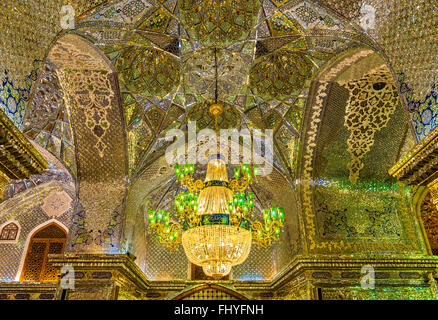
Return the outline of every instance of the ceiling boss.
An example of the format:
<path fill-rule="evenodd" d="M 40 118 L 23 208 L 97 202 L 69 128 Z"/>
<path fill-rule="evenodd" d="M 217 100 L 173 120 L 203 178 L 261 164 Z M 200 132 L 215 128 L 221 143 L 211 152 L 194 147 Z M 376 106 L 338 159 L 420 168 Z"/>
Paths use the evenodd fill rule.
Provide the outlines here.
<path fill-rule="evenodd" d="M 248 190 L 249 185 L 258 177 L 258 167 L 247 164 L 241 164 L 240 168 L 234 168 L 234 179 L 229 181 L 224 157 L 218 154 L 209 155 L 205 180 L 193 180 L 194 164 L 175 165 L 175 173 L 176 177 L 186 191 L 174 196 L 174 213 L 163 210 L 149 210 L 148 217 L 150 228 L 155 231 L 160 242 L 165 244 L 169 250 L 174 250 L 181 241 L 188 260 L 202 267 L 206 275 L 218 279 L 230 273 L 232 266 L 240 264 L 246 260 L 250 252 L 252 240 L 262 247 L 269 247 L 273 241 L 278 239 L 284 223 L 284 209 L 273 207 L 263 210 L 263 221 L 253 220 L 254 202 L 254 194 Z"/>

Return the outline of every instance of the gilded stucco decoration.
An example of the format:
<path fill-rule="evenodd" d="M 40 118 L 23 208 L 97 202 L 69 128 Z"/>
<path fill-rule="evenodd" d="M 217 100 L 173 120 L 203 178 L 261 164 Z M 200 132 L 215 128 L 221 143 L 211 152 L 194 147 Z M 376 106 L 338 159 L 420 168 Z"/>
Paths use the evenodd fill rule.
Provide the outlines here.
<path fill-rule="evenodd" d="M 105 151 L 108 146 L 106 142 L 105 136 L 111 124 L 108 118 L 108 112 L 111 107 L 111 100 L 115 99 L 114 93 L 111 89 L 110 80 L 106 71 L 96 70 L 98 71 L 86 71 L 82 72 L 66 70 L 64 74 L 61 76 L 64 81 L 64 88 L 70 104 L 75 107 L 81 108 L 86 116 L 85 123 L 88 129 L 94 137 L 95 142 L 94 147 L 101 158 L 105 156 Z"/>
<path fill-rule="evenodd" d="M 435 18 L 438 5 L 436 2 L 427 0 L 403 1 L 391 0 L 382 2 L 375 0 L 361 1 L 361 8 L 364 2 L 375 9 L 375 27 L 366 31 L 382 46 L 384 52 L 388 57 L 393 69 L 397 73 L 404 73 L 405 77 L 404 82 L 410 90 L 407 92 L 402 89 L 402 93 L 408 94 L 411 101 L 423 101 L 430 92 L 433 85 L 436 85 L 438 81 L 438 74 L 434 71 L 438 60 L 438 49 L 436 45 L 437 35 L 435 31 L 438 23 Z M 360 23 L 360 13 L 355 20 Z M 405 54 L 413 49 L 415 53 Z"/>
<path fill-rule="evenodd" d="M 112 71 L 108 63 L 104 60 L 102 55 L 95 51 L 90 52 L 89 48 L 90 44 L 86 40 L 74 35 L 68 34 L 58 40 L 51 50 L 48 57 L 59 69 L 78 70 L 104 70 L 108 72 Z"/>
<path fill-rule="evenodd" d="M 171 20 L 171 16 L 167 10 L 163 8 L 159 8 L 147 19 L 139 26 L 138 25 L 138 29 L 148 31 L 158 32 L 160 33 L 165 31 L 168 25 Z"/>
<path fill-rule="evenodd" d="M 110 1 L 108 0 L 66 0 L 65 3 L 71 5 L 72 5 L 75 10 L 75 16 L 78 18 L 82 18 L 89 14 L 93 11 L 108 3 Z"/>
<path fill-rule="evenodd" d="M 80 1 L 62 0 L 33 0 L 25 2 L 17 2 L 13 0 L 6 0 L 0 8 L 0 13 L 3 18 L 1 26 L 3 30 L 0 44 L 6 50 L 0 56 L 0 65 L 7 70 L 10 75 L 9 80 L 15 84 L 18 88 L 26 88 L 26 78 L 33 68 L 33 64 L 35 60 L 43 60 L 51 43 L 58 32 L 62 30 L 60 21 L 61 17 L 61 7 L 64 5 L 72 4 L 78 17 L 91 10 L 109 1 L 107 0 Z M 39 27 L 35 27 L 37 22 Z"/>
<path fill-rule="evenodd" d="M 27 2 L 17 2 L 13 0 L 9 0 L 4 2 L 0 9 L 0 13 L 3 18 L 1 24 L 2 36 L 0 39 L 0 46 L 5 49 L 0 56 L 0 65 L 2 68 L 1 80 L 5 80 L 3 72 L 5 68 L 9 75 L 9 80 L 18 88 L 25 88 L 27 76 L 33 69 L 33 64 L 35 60 L 43 60 L 48 47 L 53 38 L 60 29 L 59 22 L 59 15 L 60 9 L 64 1 L 60 0 L 53 1 L 51 0 L 44 1 L 34 0 Z M 35 26 L 36 21 L 41 21 L 37 29 Z M 42 18 L 37 20 L 37 16 Z"/>
<path fill-rule="evenodd" d="M 152 6 L 148 1 L 142 0 L 129 0 L 127 1 L 123 1 L 116 3 L 106 5 L 99 10 L 95 11 L 91 14 L 85 17 L 84 17 L 83 21 L 104 21 L 115 22 L 134 23 L 150 10 Z"/>
<path fill-rule="evenodd" d="M 84 12 L 99 6 L 108 0 L 84 1 L 57 0 L 43 1 L 35 0 L 23 2 L 8 0 L 0 8 L 0 14 L 3 18 L 0 27 L 2 34 L 0 45 L 4 49 L 0 55 L 0 64 L 1 68 L 0 77 L 0 106 L 18 127 L 22 124 L 26 109 L 34 86 L 38 76 L 38 70 L 49 49 L 57 33 L 61 31 L 62 6 L 72 4 L 78 17 Z"/>
<path fill-rule="evenodd" d="M 289 168 L 295 168 L 296 155 L 295 154 L 297 150 L 297 136 L 293 129 L 289 128 L 287 125 L 284 125 L 276 131 L 275 138 L 277 145 L 281 150 L 281 154 L 284 155 L 284 159 L 281 159 L 288 164 Z"/>
<path fill-rule="evenodd" d="M 360 25 L 362 19 L 366 17 L 373 20 L 373 27 L 366 30 L 368 34 L 376 40 L 391 63 L 393 69 L 397 76 L 397 83 L 399 90 L 403 97 L 408 109 L 412 114 L 412 120 L 415 127 L 416 138 L 421 141 L 436 125 L 437 102 L 436 97 L 436 85 L 438 81 L 438 76 L 435 70 L 438 54 L 437 41 L 435 12 L 438 8 L 437 2 L 420 0 L 410 1 L 399 1 L 395 0 L 383 1 L 374 0 L 358 1 L 354 0 L 355 4 L 348 9 L 347 1 L 328 1 L 327 5 L 333 8 L 340 14 L 352 19 L 352 21 Z M 371 7 L 367 14 L 366 5 Z"/>
<path fill-rule="evenodd" d="M 125 193 L 125 178 L 126 162 L 125 155 L 122 111 L 119 104 L 117 82 L 116 76 L 107 60 L 85 40 L 77 36 L 68 35 L 59 40 L 49 55 L 50 59 L 58 67 L 57 71 L 61 86 L 64 92 L 68 110 L 72 120 L 75 137 L 77 160 L 78 165 L 79 201 L 75 206 L 73 214 L 72 231 L 68 238 L 67 245 L 72 250 L 89 250 L 112 251 L 117 250 L 120 237 L 122 205 Z M 110 203 L 106 199 L 113 199 Z"/>
<path fill-rule="evenodd" d="M 432 2 L 419 0 L 400 3 L 394 0 L 382 1 L 368 0 L 319 1 L 317 5 L 309 1 L 295 1 L 264 1 L 261 7 L 257 0 L 255 6 L 260 7 L 261 17 L 260 24 L 249 26 L 249 30 L 257 28 L 259 37 L 271 35 L 269 23 L 265 23 L 262 19 L 277 20 L 280 12 L 284 19 L 299 21 L 304 28 L 311 30 L 325 29 L 351 33 L 358 29 L 340 20 L 344 17 L 359 25 L 366 11 L 362 10 L 365 4 L 375 9 L 375 26 L 366 31 L 382 45 L 392 64 L 395 72 L 407 75 L 400 84 L 400 90 L 405 94 L 409 104 L 422 105 L 427 109 L 428 104 L 421 104 L 431 92 L 436 81 L 434 71 L 434 41 L 427 41 L 428 38 L 433 39 L 435 22 L 432 16 L 437 5 Z M 175 1 L 149 3 L 144 0 L 135 0 L 110 3 L 106 0 L 86 1 L 38 1 L 34 0 L 30 3 L 22 4 L 18 11 L 9 10 L 13 3 L 9 1 L 1 8 L 4 18 L 4 27 L 8 30 L 17 30 L 10 33 L 6 32 L 3 45 L 5 52 L 0 58 L 10 76 L 9 80 L 17 90 L 26 90 L 26 78 L 32 71 L 34 61 L 43 59 L 51 41 L 60 29 L 60 7 L 65 4 L 72 4 L 76 12 L 77 23 L 85 22 L 104 21 L 110 23 L 134 23 L 157 8 L 173 18 L 166 18 L 164 33 L 179 35 L 178 26 L 180 18 L 173 13 L 177 6 Z M 340 38 L 331 39 L 325 34 L 324 38 L 312 37 L 312 41 L 321 48 L 338 46 Z M 39 28 L 33 28 L 33 16 L 39 7 L 44 15 L 38 14 Z M 420 50 L 421 54 L 411 55 L 403 54 L 412 47 Z M 435 125 L 432 121 L 418 137 L 422 138 Z M 17 29 L 10 24 L 16 21 L 21 26 Z M 408 39 L 415 39 L 415 46 L 411 46 Z M 423 121 L 429 123 L 426 110 Z M 330 9 L 335 11 L 339 16 L 328 13 Z M 435 112 L 436 100 L 430 109 Z M 194 14 L 198 9 L 189 6 Z M 10 101 L 12 110 L 16 101 Z M 163 18 L 159 18 L 156 23 L 160 23 Z M 231 5 L 232 10 L 240 11 Z M 238 18 L 239 14 L 229 15 Z M 183 29 L 181 33 L 188 36 Z"/>
<path fill-rule="evenodd" d="M 213 101 L 206 101 L 206 102 L 193 106 L 188 109 L 187 118 L 191 121 L 196 121 L 197 130 L 201 130 L 205 128 L 214 128 L 215 124 L 215 117 L 209 112 L 209 108 Z M 224 112 L 218 116 L 217 122 L 218 128 L 223 129 L 234 128 L 238 128 L 240 125 L 240 120 L 241 116 L 239 111 L 237 111 L 235 107 L 231 106 L 231 105 L 220 102 L 224 109 Z"/>
<path fill-rule="evenodd" d="M 376 288 L 376 290 L 365 290 L 354 288 L 334 289 L 330 288 L 323 288 L 321 298 L 324 300 L 416 300 L 414 299 L 423 300 L 434 300 L 434 289 L 428 286 L 408 287 L 400 288 L 395 286 L 390 289 L 386 288 L 384 289 L 380 288 Z"/>
<path fill-rule="evenodd" d="M 128 151 L 130 156 L 129 159 L 129 168 L 133 169 L 139 160 L 144 154 L 150 144 L 153 137 L 153 132 L 146 119 L 142 119 L 134 124 L 128 134 Z"/>
<path fill-rule="evenodd" d="M 60 192 L 50 193 L 44 200 L 43 204 L 41 207 L 44 212 L 50 217 L 56 217 L 61 215 L 67 211 L 71 206 L 72 198 L 64 191 Z"/>
<path fill-rule="evenodd" d="M 94 137 L 94 147 L 99 156 L 103 157 L 107 144 L 104 140 L 107 131 L 110 126 L 108 119 L 108 110 L 111 106 L 112 100 L 116 99 L 113 91 L 111 87 L 109 76 L 112 71 L 100 55 L 95 52 L 89 52 L 88 43 L 80 38 L 71 35 L 67 35 L 57 43 L 51 51 L 49 56 L 59 69 L 58 75 L 61 81 L 61 86 L 64 91 L 70 108 L 81 108 L 86 116 L 85 125 Z"/>
<path fill-rule="evenodd" d="M 294 34 L 299 34 L 300 32 L 293 21 L 289 18 L 279 12 L 275 12 L 268 20 L 268 23 L 272 31 L 272 35 L 275 36 L 287 35 Z"/>
<path fill-rule="evenodd" d="M 402 210 L 408 211 L 406 200 L 403 196 L 403 192 L 393 192 L 394 188 L 383 191 L 377 191 L 367 190 L 368 194 L 362 195 L 364 192 L 364 188 L 350 189 L 340 186 L 315 187 L 315 205 L 318 216 L 324 217 L 321 222 L 319 231 L 322 236 L 327 239 L 333 238 L 337 239 L 341 238 L 346 240 L 364 238 L 370 241 L 381 241 L 384 239 L 392 241 L 400 238 L 402 231 L 398 218 Z M 369 194 L 373 193 L 373 205 L 369 206 Z M 341 198 L 337 193 L 336 188 L 340 188 L 344 194 Z"/>
<path fill-rule="evenodd" d="M 384 66 L 374 70 L 372 70 L 360 79 L 346 83 L 345 86 L 351 94 L 347 103 L 345 121 L 344 125 L 349 129 L 350 136 L 347 142 L 349 152 L 352 158 L 348 165 L 350 172 L 350 181 L 355 184 L 359 177 L 360 171 L 364 166 L 362 159 L 370 150 L 374 143 L 375 132 L 379 131 L 387 125 L 391 115 L 394 113 L 396 107 L 400 104 L 397 89 L 388 68 Z"/>
<path fill-rule="evenodd" d="M 315 29 L 325 29 L 341 31 L 344 30 L 352 31 L 354 29 L 347 24 L 343 23 L 342 20 L 331 14 L 326 10 L 320 8 L 316 8 L 307 2 L 306 1 L 292 9 L 297 17 L 297 21 L 303 24 L 304 28 Z"/>
<path fill-rule="evenodd" d="M 82 14 L 76 32 L 83 35 L 99 46 L 113 63 L 119 72 L 119 80 L 124 97 L 128 97 L 125 107 L 125 118 L 128 128 L 128 136 L 137 137 L 132 131 L 136 122 L 143 121 L 143 125 L 153 130 L 166 130 L 170 126 L 160 127 L 160 122 L 177 128 L 180 122 L 175 118 L 171 119 L 169 106 L 174 104 L 173 114 L 180 116 L 182 110 L 195 104 L 202 103 L 205 98 L 211 99 L 214 94 L 214 80 L 211 76 L 211 68 L 205 70 L 199 69 L 199 62 L 209 61 L 210 66 L 213 62 L 211 51 L 205 48 L 209 44 L 196 42 L 190 35 L 189 28 L 184 22 L 175 1 L 155 3 L 138 0 L 107 4 L 103 2 L 95 6 L 96 10 L 84 18 Z M 272 31 L 267 27 L 267 33 L 257 33 L 259 26 L 252 22 L 248 24 L 248 36 L 231 46 L 218 51 L 218 61 L 219 71 L 218 92 L 219 96 L 224 95 L 225 100 L 239 110 L 248 109 L 261 102 L 259 97 L 248 90 L 248 69 L 251 65 L 256 51 L 258 56 L 263 55 L 264 49 L 256 48 L 255 40 L 272 36 L 278 34 L 291 36 L 293 38 L 271 39 L 265 45 L 268 52 L 287 44 L 290 50 L 307 50 L 307 45 L 302 30 L 297 21 L 297 16 L 287 7 L 281 12 L 272 4 L 265 3 L 262 10 L 257 0 L 255 5 L 258 9 L 252 13 L 252 20 L 260 18 L 265 20 L 267 25 L 272 26 Z M 78 49 L 69 46 L 68 41 L 61 40 L 51 52 L 52 57 L 69 51 L 68 58 L 56 58 L 60 67 L 67 68 L 81 60 L 83 69 L 99 63 L 99 58 L 91 56 L 83 50 L 84 44 L 77 42 Z M 262 102 L 262 114 L 276 107 L 281 117 L 287 112 L 288 107 L 293 101 L 278 101 L 276 96 L 272 101 Z M 314 52 L 308 52 L 309 63 L 321 66 L 328 57 Z M 147 151 L 146 145 L 140 152 L 130 153 L 130 172 L 134 171 L 135 163 L 140 163 L 139 157 Z M 278 127 L 280 119 L 274 112 L 264 116 L 270 127 Z M 300 123 L 300 113 L 293 110 L 288 113 L 288 120 Z M 183 79 L 182 85 L 179 89 L 179 64 L 190 77 Z M 225 4 L 239 16 L 241 9 L 230 2 Z M 143 142 L 132 141 L 131 145 L 144 144 L 149 146 L 155 144 L 153 140 Z M 129 27 L 117 30 L 114 28 L 124 23 Z M 153 62 L 154 68 L 149 68 L 149 72 L 142 72 L 151 64 L 146 62 Z M 139 63 L 139 58 L 145 60 L 133 70 L 131 66 Z M 100 133 L 102 126 L 94 127 Z M 137 29 L 130 31 L 134 23 Z M 238 22 L 244 16 L 236 17 Z M 99 68 L 106 69 L 102 64 Z M 105 21 L 105 27 L 100 27 Z M 252 124 L 247 125 L 252 128 Z"/>
<path fill-rule="evenodd" d="M 336 12 L 346 17 L 351 19 L 356 18 L 360 15 L 360 11 L 362 0 L 323 0 L 319 2 L 321 3 L 321 4 L 332 9 Z"/>
<path fill-rule="evenodd" d="M 123 146 L 125 142 L 122 129 L 122 117 L 118 101 L 115 97 L 115 75 L 99 70 L 88 72 L 63 73 L 63 77 L 74 123 L 82 123 L 82 126 L 75 126 L 79 171 L 80 192 L 79 196 L 83 209 L 76 208 L 74 214 L 75 235 L 71 240 L 71 245 L 74 250 L 83 250 L 87 248 L 98 248 L 98 250 L 114 250 L 117 246 L 120 229 L 120 208 L 123 201 L 125 190 L 125 158 Z M 90 141 L 95 142 L 90 149 Z M 80 142 L 83 148 L 78 148 Z M 107 199 L 113 199 L 110 203 Z"/>

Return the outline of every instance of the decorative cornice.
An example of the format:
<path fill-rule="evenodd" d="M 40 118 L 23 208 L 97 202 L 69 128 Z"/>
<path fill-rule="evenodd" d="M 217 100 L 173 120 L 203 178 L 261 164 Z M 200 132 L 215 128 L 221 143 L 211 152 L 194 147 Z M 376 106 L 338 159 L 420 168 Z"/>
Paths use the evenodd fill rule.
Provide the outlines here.
<path fill-rule="evenodd" d="M 43 172 L 48 166 L 47 162 L 20 131 L 15 126 L 11 120 L 6 116 L 4 112 L 0 110 L 0 169 L 9 179 L 25 179 L 30 177 L 30 175 L 39 174 Z"/>
<path fill-rule="evenodd" d="M 400 274 L 400 278 L 391 280 L 396 281 L 406 281 L 401 275 L 412 273 L 430 273 L 435 274 L 438 269 L 438 257 L 421 255 L 403 256 L 394 255 L 366 257 L 356 256 L 334 256 L 316 255 L 296 256 L 273 280 L 253 281 L 227 280 L 221 281 L 156 280 L 149 280 L 139 267 L 134 263 L 135 258 L 128 254 L 67 254 L 63 255 L 49 255 L 49 260 L 54 266 L 59 268 L 65 265 L 71 265 L 75 271 L 81 273 L 87 270 L 94 273 L 105 270 L 113 274 L 118 273 L 117 279 L 127 284 L 134 284 L 138 290 L 144 293 L 151 292 L 180 292 L 189 288 L 195 288 L 201 285 L 221 285 L 236 291 L 249 292 L 274 292 L 288 284 L 312 279 L 308 273 L 315 275 L 338 272 L 360 274 L 362 267 L 366 265 L 372 266 L 377 273 L 388 272 L 394 272 Z M 83 278 L 83 281 L 99 281 L 92 278 Z M 351 278 L 339 279 L 339 281 L 352 282 Z"/>
<path fill-rule="evenodd" d="M 137 285 L 140 290 L 147 290 L 150 286 L 150 282 L 142 271 L 134 261 L 135 257 L 130 254 L 80 254 L 68 253 L 63 255 L 55 254 L 57 255 L 49 254 L 49 262 L 55 267 L 60 268 L 66 265 L 71 266 L 75 271 L 84 271 L 88 270 L 92 271 L 101 270 L 109 270 L 113 273 L 115 271 L 125 279 Z"/>
<path fill-rule="evenodd" d="M 0 300 L 53 300 L 57 298 L 58 291 L 57 290 L 58 286 L 56 282 L 29 282 L 25 283 L 21 282 L 2 282 L 0 285 Z"/>
<path fill-rule="evenodd" d="M 426 185 L 436 176 L 434 176 L 438 169 L 438 127 L 436 127 L 405 156 L 396 163 L 393 167 L 388 170 L 389 174 L 410 185 L 412 184 L 421 185 Z"/>
<path fill-rule="evenodd" d="M 407 271 L 417 271 L 430 272 L 435 273 L 438 269 L 438 257 L 432 256 L 396 256 L 398 255 L 368 257 L 346 256 L 342 257 L 336 256 L 309 255 L 305 256 L 297 256 L 271 281 L 271 289 L 277 289 L 289 282 L 299 278 L 307 271 L 317 272 L 320 271 L 356 271 L 360 272 L 362 267 L 366 265 L 370 265 L 377 271 L 396 271 L 400 272 Z"/>

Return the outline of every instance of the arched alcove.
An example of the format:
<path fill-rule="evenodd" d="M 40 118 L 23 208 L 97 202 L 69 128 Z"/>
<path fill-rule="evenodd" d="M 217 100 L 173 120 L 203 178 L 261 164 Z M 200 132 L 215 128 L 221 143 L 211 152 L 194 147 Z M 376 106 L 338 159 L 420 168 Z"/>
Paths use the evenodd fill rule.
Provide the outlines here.
<path fill-rule="evenodd" d="M 3 226 L 0 226 L 0 242 L 5 242 L 16 241 L 19 235 L 19 231 L 20 229 L 19 224 L 15 221 L 9 221 L 5 223 L 4 222 Z"/>
<path fill-rule="evenodd" d="M 20 277 L 20 281 L 34 281 L 38 282 L 49 281 L 58 281 L 58 270 L 52 266 L 48 261 L 48 254 L 63 254 L 67 237 L 67 233 L 59 224 L 52 222 L 43 226 L 42 226 L 30 235 Z"/>
<path fill-rule="evenodd" d="M 303 152 L 300 156 L 299 162 L 301 201 L 305 222 L 307 247 L 311 251 L 323 254 L 346 252 L 405 252 L 420 253 L 425 251 L 419 226 L 411 218 L 412 212 L 410 189 L 389 175 L 388 171 L 400 156 L 407 136 L 412 136 L 407 119 L 407 114 L 403 108 L 392 72 L 385 59 L 377 52 L 368 47 L 359 46 L 345 51 L 332 59 L 319 71 L 310 88 L 310 94 L 303 123 L 306 132 L 302 137 L 300 143 Z"/>

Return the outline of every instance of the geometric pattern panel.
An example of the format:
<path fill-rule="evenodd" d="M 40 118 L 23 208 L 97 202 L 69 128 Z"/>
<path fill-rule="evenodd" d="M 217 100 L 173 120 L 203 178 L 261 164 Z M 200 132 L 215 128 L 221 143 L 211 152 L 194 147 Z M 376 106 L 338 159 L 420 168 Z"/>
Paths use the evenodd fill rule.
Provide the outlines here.
<path fill-rule="evenodd" d="M 75 132 L 76 151 L 78 164 L 79 199 L 81 206 L 75 206 L 73 214 L 72 229 L 69 236 L 68 245 L 75 250 L 84 251 L 90 250 L 99 252 L 108 251 L 114 252 L 119 248 L 121 220 L 120 211 L 126 190 L 126 166 L 125 137 L 123 127 L 123 117 L 118 98 L 118 88 L 116 76 L 109 64 L 99 52 L 89 43 L 79 36 L 66 35 L 55 46 L 48 56 L 57 65 L 60 82 L 65 94 Z"/>
<path fill-rule="evenodd" d="M 61 192 L 53 193 L 44 199 L 44 203 L 42 207 L 41 206 L 42 209 L 48 216 L 53 217 L 59 216 L 66 212 L 70 207 L 72 200 L 68 194 L 64 191 Z"/>
<path fill-rule="evenodd" d="M 184 300 L 238 300 L 237 298 L 229 294 L 222 291 L 220 291 L 216 289 L 202 289 L 183 299 Z"/>

